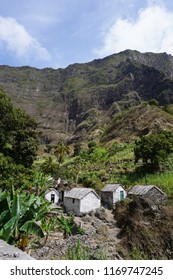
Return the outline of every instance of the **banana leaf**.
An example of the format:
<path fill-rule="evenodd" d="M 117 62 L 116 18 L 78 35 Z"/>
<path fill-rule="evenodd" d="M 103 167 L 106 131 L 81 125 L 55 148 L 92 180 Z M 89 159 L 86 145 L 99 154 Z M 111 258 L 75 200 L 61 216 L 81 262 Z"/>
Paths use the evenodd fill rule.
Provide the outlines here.
<path fill-rule="evenodd" d="M 44 236 L 44 234 L 41 228 L 36 222 L 32 221 L 27 221 L 20 229 L 20 231 L 23 231 L 27 233 L 28 234 L 33 234 L 39 237 L 43 238 Z"/>

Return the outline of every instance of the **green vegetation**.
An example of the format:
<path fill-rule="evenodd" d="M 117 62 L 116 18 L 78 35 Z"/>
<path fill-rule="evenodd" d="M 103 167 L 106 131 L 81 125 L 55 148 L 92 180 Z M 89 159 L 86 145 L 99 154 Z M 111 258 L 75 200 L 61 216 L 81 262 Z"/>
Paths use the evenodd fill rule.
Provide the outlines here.
<path fill-rule="evenodd" d="M 74 182 L 82 185 L 86 187 L 91 187 L 95 189 L 101 189 L 106 182 L 117 182 L 124 173 L 128 170 L 134 169 L 135 164 L 133 158 L 133 144 L 119 143 L 115 143 L 106 148 L 99 145 L 92 141 L 88 143 L 88 148 L 82 150 L 78 156 L 72 156 L 67 158 L 61 166 L 60 171 L 61 177 L 66 178 L 69 182 L 74 183 Z"/>
<path fill-rule="evenodd" d="M 134 143 L 136 144 L 134 151 L 135 157 L 135 162 L 137 162 L 141 159 L 143 163 L 143 166 L 148 170 L 154 171 L 158 171 L 160 168 L 160 164 L 164 162 L 167 158 L 169 154 L 173 152 L 173 135 L 171 132 L 163 131 L 162 133 L 158 134 L 154 134 L 146 136 L 140 137 L 142 138 L 138 140 Z"/>
<path fill-rule="evenodd" d="M 0 151 L 5 157 L 9 157 L 13 159 L 16 164 L 20 164 L 26 167 L 30 167 L 32 164 L 37 154 L 37 146 L 38 142 L 37 141 L 36 128 L 37 126 L 35 121 L 29 116 L 25 114 L 22 110 L 14 108 L 9 98 L 5 94 L 1 89 L 0 94 Z"/>
<path fill-rule="evenodd" d="M 62 232 L 63 230 L 64 238 L 66 238 L 70 235 L 75 234 L 84 234 L 85 230 L 81 227 L 77 225 L 76 224 L 74 220 L 74 216 L 69 216 L 71 217 L 65 218 L 65 217 L 61 215 L 62 216 L 57 217 L 57 221 L 59 226 L 59 228 Z"/>
<path fill-rule="evenodd" d="M 57 158 L 58 162 L 58 168 L 60 167 L 60 163 L 61 165 L 63 161 L 65 155 L 68 155 L 70 151 L 68 146 L 63 142 L 63 141 L 59 143 L 55 149 L 55 152 L 54 153 Z"/>
<path fill-rule="evenodd" d="M 38 143 L 36 130 L 37 126 L 36 122 L 29 116 L 25 114 L 22 110 L 14 108 L 10 100 L 2 90 L 0 90 L 0 186 L 4 189 L 10 187 L 12 183 L 16 186 L 21 186 L 25 181 L 22 177 L 28 178 L 31 174 L 30 169 L 32 165 L 37 154 L 37 149 Z"/>
<path fill-rule="evenodd" d="M 39 240 L 44 237 L 46 242 L 51 231 L 61 230 L 65 239 L 72 234 L 84 234 L 84 229 L 76 225 L 73 216 L 66 217 L 60 214 L 55 218 L 49 215 L 50 205 L 42 200 L 46 189 L 53 186 L 54 179 L 60 178 L 67 179 L 69 183 L 92 188 L 98 191 L 107 183 L 122 183 L 127 190 L 137 184 L 153 184 L 158 186 L 167 193 L 171 203 L 173 195 L 173 137 L 171 133 L 173 125 L 172 73 L 173 65 L 170 57 L 164 54 L 143 54 L 129 50 L 102 60 L 96 60 L 90 63 L 70 65 L 67 69 L 48 69 L 40 70 L 24 67 L 19 69 L 4 67 L 0 69 L 3 86 L 8 88 L 14 103 L 23 108 L 38 119 L 41 143 L 39 147 L 39 157 L 36 161 L 38 146 L 36 121 L 21 110 L 14 108 L 11 101 L 4 91 L 0 89 L 0 190 L 0 237 L 24 249 L 34 236 Z M 97 252 L 95 256 L 90 255 L 89 250 L 77 242 L 75 246 L 69 247 L 69 259 L 105 259 L 104 254 Z M 144 258 L 141 248 L 137 246 L 131 251 L 131 258 L 136 259 Z"/>
<path fill-rule="evenodd" d="M 43 228 L 37 223 L 46 217 L 45 216 L 50 212 L 50 205 L 40 198 L 36 197 L 32 194 L 27 195 L 24 193 L 20 193 L 14 190 L 10 192 L 1 192 L 0 195 L 0 238 L 6 241 L 11 244 L 18 244 L 19 247 L 24 250 L 28 242 L 27 241 L 30 235 L 34 235 L 43 238 L 44 236 Z"/>
<path fill-rule="evenodd" d="M 88 260 L 90 259 L 88 253 L 88 252 L 86 248 L 82 248 L 79 239 L 74 246 L 69 246 L 68 249 L 68 260 Z"/>
<path fill-rule="evenodd" d="M 147 258 L 144 253 L 140 251 L 141 250 L 137 248 L 133 248 L 131 252 L 131 259 L 134 260 L 147 260 Z"/>
<path fill-rule="evenodd" d="M 106 255 L 102 252 L 98 250 L 96 251 L 94 255 L 91 254 L 89 248 L 83 247 L 81 245 L 79 239 L 74 246 L 69 246 L 68 251 L 68 260 L 105 260 L 107 259 Z"/>
<path fill-rule="evenodd" d="M 94 141 L 90 141 L 85 149 L 82 149 L 77 156 L 73 155 L 69 155 L 61 165 L 59 170 L 59 174 L 62 178 L 66 178 L 71 183 L 76 183 L 82 186 L 94 188 L 95 190 L 99 190 L 107 183 L 121 183 L 128 189 L 134 185 L 139 184 L 153 184 L 158 186 L 167 193 L 170 198 L 173 194 L 173 173 L 172 169 L 173 161 L 173 156 L 171 148 L 172 136 L 169 132 L 162 132 L 161 134 L 142 137 L 137 141 L 133 143 L 122 143 L 110 142 L 108 146 L 104 147 Z M 138 148 L 143 155 L 143 145 L 141 149 L 140 143 L 147 143 L 145 147 L 148 147 L 148 154 L 145 149 L 144 156 L 148 156 L 145 163 L 140 159 L 135 158 Z M 155 165 L 155 157 L 160 155 L 159 162 L 159 169 L 155 170 L 158 165 Z M 151 157 L 154 153 L 154 165 L 151 165 Z M 157 151 L 151 152 L 152 147 Z M 158 147 L 160 147 L 164 150 L 159 150 Z M 147 142 L 144 142 L 145 138 L 147 138 Z M 154 144 L 152 146 L 151 144 L 153 140 Z M 148 142 L 151 143 L 147 146 Z M 159 140 L 158 144 L 156 140 Z"/>
<path fill-rule="evenodd" d="M 149 105 L 158 106 L 159 104 L 159 102 L 155 99 L 150 99 L 148 102 Z"/>

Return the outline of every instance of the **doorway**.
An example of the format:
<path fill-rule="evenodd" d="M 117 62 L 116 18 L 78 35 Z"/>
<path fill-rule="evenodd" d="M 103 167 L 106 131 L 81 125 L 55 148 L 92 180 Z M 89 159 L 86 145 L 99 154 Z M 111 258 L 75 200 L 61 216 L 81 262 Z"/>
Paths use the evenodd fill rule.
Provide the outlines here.
<path fill-rule="evenodd" d="M 55 194 L 51 194 L 51 203 L 54 203 L 55 201 Z"/>
<path fill-rule="evenodd" d="M 124 191 L 120 191 L 120 200 L 121 202 L 124 198 Z"/>

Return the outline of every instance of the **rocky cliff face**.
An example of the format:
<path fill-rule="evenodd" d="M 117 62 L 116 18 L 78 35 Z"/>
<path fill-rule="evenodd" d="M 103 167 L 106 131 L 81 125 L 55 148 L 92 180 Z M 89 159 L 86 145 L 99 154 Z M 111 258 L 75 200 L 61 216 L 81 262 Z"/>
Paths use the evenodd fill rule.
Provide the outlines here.
<path fill-rule="evenodd" d="M 79 132 L 85 135 L 88 130 L 100 129 L 105 121 L 111 119 L 116 113 L 135 105 L 139 105 L 142 101 L 146 101 L 153 98 L 157 99 L 161 105 L 173 103 L 173 57 L 164 53 L 160 54 L 148 53 L 142 53 L 135 51 L 126 50 L 126 51 L 101 59 L 95 60 L 89 63 L 81 64 L 73 64 L 64 69 L 59 69 L 55 70 L 50 68 L 40 70 L 35 68 L 27 67 L 23 67 L 17 68 L 5 66 L 0 66 L 0 85 L 12 98 L 15 105 L 23 109 L 28 113 L 34 116 L 38 121 L 40 129 L 43 133 L 41 138 L 43 142 L 52 142 L 71 137 L 77 140 Z"/>

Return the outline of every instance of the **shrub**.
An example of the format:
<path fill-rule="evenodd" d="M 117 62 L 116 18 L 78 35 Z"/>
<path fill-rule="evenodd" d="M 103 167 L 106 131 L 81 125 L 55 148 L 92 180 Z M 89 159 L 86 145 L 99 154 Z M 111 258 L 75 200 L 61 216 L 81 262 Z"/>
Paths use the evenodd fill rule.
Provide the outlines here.
<path fill-rule="evenodd" d="M 151 105 L 158 106 L 159 104 L 159 103 L 156 99 L 152 99 L 148 101 L 148 104 Z"/>

